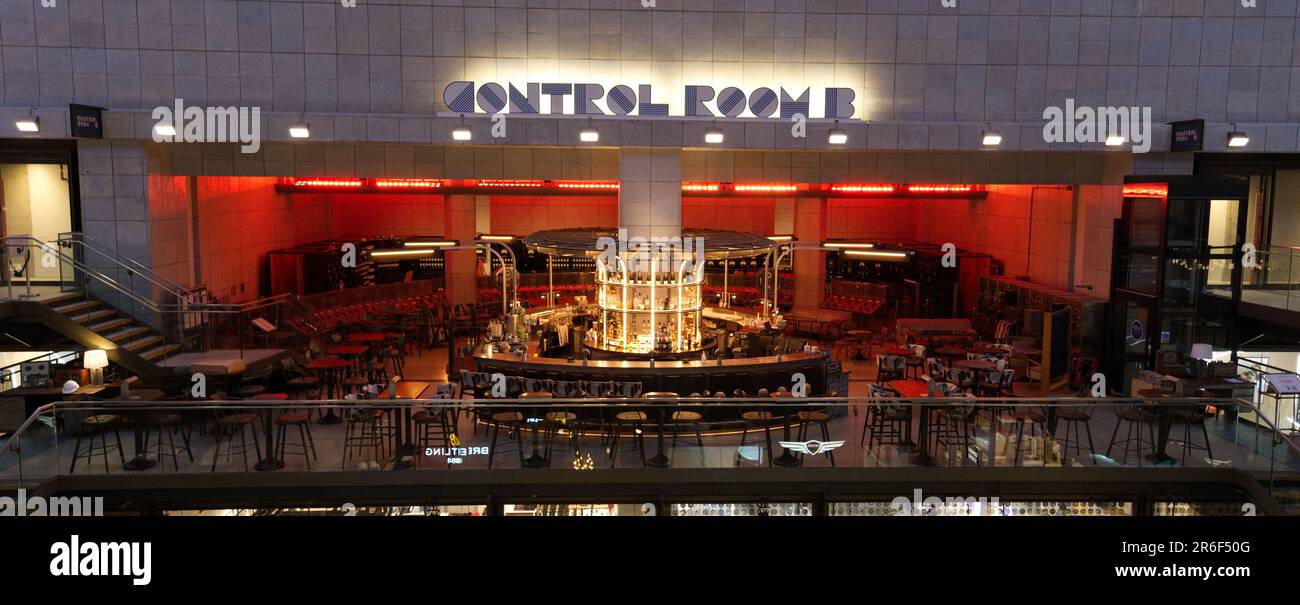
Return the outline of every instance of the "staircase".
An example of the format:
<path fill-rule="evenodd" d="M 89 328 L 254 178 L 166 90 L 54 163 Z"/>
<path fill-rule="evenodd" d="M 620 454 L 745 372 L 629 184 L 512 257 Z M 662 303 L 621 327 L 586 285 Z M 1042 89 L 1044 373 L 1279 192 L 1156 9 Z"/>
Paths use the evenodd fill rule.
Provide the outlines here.
<path fill-rule="evenodd" d="M 98 300 L 90 297 L 81 292 L 71 292 L 65 297 L 59 297 L 45 303 L 53 311 L 110 341 L 117 347 L 133 353 L 145 360 L 158 365 L 181 350 L 180 344 L 166 344 L 164 335 L 154 328 L 146 325 L 128 316 Z"/>
<path fill-rule="evenodd" d="M 36 300 L 13 300 L 0 304 L 0 316 L 9 321 L 41 324 L 87 349 L 105 349 L 111 361 L 133 373 L 157 381 L 175 380 L 177 376 L 172 368 L 168 367 L 167 360 L 181 352 L 182 346 L 156 329 L 81 291 L 70 291 L 65 293 L 43 296 Z"/>

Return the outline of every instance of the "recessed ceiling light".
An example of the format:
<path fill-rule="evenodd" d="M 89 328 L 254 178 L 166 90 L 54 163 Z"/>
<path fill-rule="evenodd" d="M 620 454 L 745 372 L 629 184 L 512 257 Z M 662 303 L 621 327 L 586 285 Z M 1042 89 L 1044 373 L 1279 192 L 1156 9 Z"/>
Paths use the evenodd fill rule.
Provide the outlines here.
<path fill-rule="evenodd" d="M 725 137 L 722 131 L 717 129 L 710 129 L 705 134 L 705 142 L 709 144 L 720 144 L 724 142 Z"/>
<path fill-rule="evenodd" d="M 35 117 L 28 117 L 26 118 L 22 118 L 16 121 L 16 126 L 20 132 L 39 132 L 39 118 Z"/>
<path fill-rule="evenodd" d="M 598 142 L 600 137 L 599 132 L 592 128 L 581 130 L 580 135 L 580 140 L 583 142 Z"/>

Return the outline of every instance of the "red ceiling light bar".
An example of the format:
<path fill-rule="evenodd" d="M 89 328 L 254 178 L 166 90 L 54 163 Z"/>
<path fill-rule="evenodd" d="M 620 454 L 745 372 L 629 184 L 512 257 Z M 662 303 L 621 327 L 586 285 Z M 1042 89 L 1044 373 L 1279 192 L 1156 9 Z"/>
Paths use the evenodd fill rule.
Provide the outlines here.
<path fill-rule="evenodd" d="M 374 186 L 378 189 L 400 189 L 404 190 L 421 189 L 438 189 L 442 187 L 443 181 L 439 179 L 373 179 Z"/>
<path fill-rule="evenodd" d="M 288 185 L 292 187 L 301 187 L 321 189 L 343 189 L 354 188 L 358 189 L 362 187 L 363 183 L 362 179 L 339 179 L 317 178 L 310 178 L 306 179 L 289 179 Z"/>
<path fill-rule="evenodd" d="M 1167 198 L 1168 194 L 1168 185 L 1160 183 L 1151 183 L 1147 184 L 1139 184 L 1125 185 L 1123 188 L 1123 197 L 1153 198 Z"/>
<path fill-rule="evenodd" d="M 792 193 L 799 190 L 799 185 L 791 183 L 784 184 L 766 183 L 744 183 L 733 185 L 733 191 L 740 193 Z"/>
<path fill-rule="evenodd" d="M 546 185 L 546 181 L 534 180 L 502 179 L 480 179 L 476 181 L 471 181 L 477 186 L 498 189 L 502 188 L 513 189 L 536 188 L 542 188 Z"/>
<path fill-rule="evenodd" d="M 558 181 L 554 183 L 558 189 L 565 190 L 596 191 L 618 191 L 621 185 L 615 181 Z"/>
<path fill-rule="evenodd" d="M 682 192 L 717 192 L 721 190 L 722 185 L 719 183 L 704 183 L 688 182 L 682 184 Z"/>
<path fill-rule="evenodd" d="M 906 185 L 906 191 L 909 193 L 943 193 L 947 194 L 956 193 L 970 193 L 975 189 L 970 185 Z"/>
<path fill-rule="evenodd" d="M 831 191 L 839 193 L 893 193 L 897 190 L 897 186 L 893 185 L 871 184 L 834 184 L 829 187 Z"/>

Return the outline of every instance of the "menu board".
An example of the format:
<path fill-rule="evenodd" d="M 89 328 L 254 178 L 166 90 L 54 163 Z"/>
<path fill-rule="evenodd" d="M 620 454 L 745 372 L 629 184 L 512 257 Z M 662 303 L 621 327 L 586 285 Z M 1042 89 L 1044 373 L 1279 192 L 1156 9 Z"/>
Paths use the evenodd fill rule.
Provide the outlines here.
<path fill-rule="evenodd" d="M 1292 373 L 1273 373 L 1271 374 L 1264 374 L 1263 377 L 1270 387 L 1272 392 L 1280 394 L 1300 394 L 1300 375 Z"/>

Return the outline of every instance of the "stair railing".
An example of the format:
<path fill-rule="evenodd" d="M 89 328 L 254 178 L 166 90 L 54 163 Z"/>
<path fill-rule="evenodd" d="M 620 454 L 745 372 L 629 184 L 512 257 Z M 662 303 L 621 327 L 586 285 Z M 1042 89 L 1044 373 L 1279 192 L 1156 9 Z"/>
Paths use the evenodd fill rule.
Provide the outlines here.
<path fill-rule="evenodd" d="M 80 289 L 88 312 L 92 294 L 102 299 L 104 293 L 116 295 L 119 302 L 100 301 L 153 327 L 162 335 L 164 345 L 175 344 L 185 351 L 202 351 L 228 344 L 217 342 L 216 338 L 223 334 L 238 334 L 238 350 L 243 351 L 247 334 L 253 321 L 261 317 L 280 327 L 288 316 L 303 314 L 304 308 L 293 294 L 284 294 L 242 303 L 214 303 L 205 288 L 185 288 L 148 270 L 140 271 L 138 262 L 132 265 L 110 256 L 110 268 L 118 270 L 118 278 L 67 252 L 78 248 L 91 249 L 80 244 L 57 246 L 30 236 L 11 236 L 0 239 L 0 258 L 3 262 L 3 286 L 9 289 L 9 297 L 20 299 L 30 290 L 31 262 L 59 263 L 62 290 Z M 11 269 L 22 270 L 22 277 L 15 276 Z M 14 292 L 16 279 L 20 279 L 18 293 Z"/>

